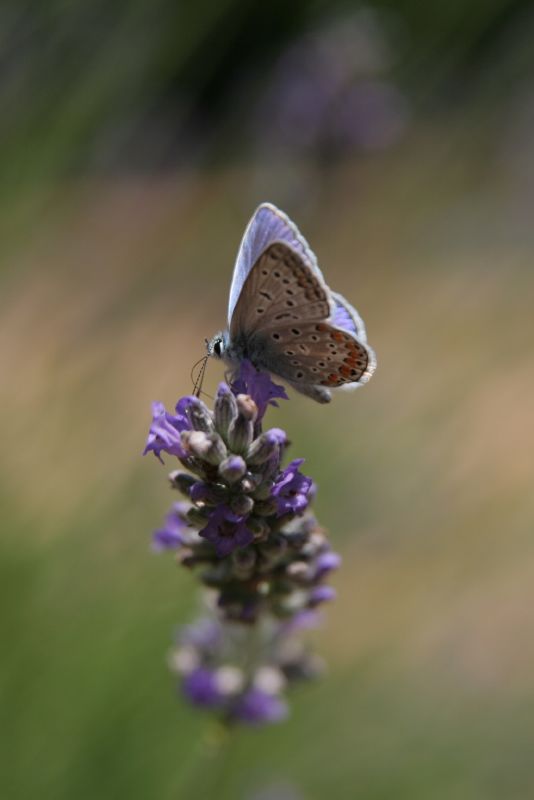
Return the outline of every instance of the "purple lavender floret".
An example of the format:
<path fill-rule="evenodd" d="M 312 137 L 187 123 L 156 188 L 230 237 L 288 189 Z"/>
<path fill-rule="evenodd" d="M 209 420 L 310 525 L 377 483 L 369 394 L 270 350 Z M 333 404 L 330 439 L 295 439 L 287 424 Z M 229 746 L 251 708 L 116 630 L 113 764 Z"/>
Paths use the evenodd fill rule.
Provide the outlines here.
<path fill-rule="evenodd" d="M 283 386 L 274 383 L 268 373 L 258 371 L 249 360 L 245 360 L 240 364 L 240 368 L 231 385 L 231 390 L 236 394 L 248 394 L 254 401 L 258 408 L 258 421 L 261 421 L 269 405 L 278 407 L 277 399 L 289 399 Z"/>
<path fill-rule="evenodd" d="M 215 672 L 204 667 L 198 667 L 185 676 L 182 683 L 182 689 L 187 698 L 195 705 L 205 707 L 219 707 L 224 699 L 217 686 Z"/>
<path fill-rule="evenodd" d="M 153 418 L 143 455 L 152 451 L 160 461 L 164 463 L 160 453 L 164 452 L 182 459 L 185 455 L 180 435 L 182 431 L 191 430 L 191 424 L 186 414 L 186 409 L 195 398 L 185 397 L 178 402 L 176 408 L 176 416 L 169 413 L 161 402 L 152 403 Z"/>
<path fill-rule="evenodd" d="M 232 512 L 226 505 L 220 503 L 211 513 L 207 524 L 200 532 L 200 536 L 213 544 L 215 548 L 217 556 L 221 558 L 230 555 L 235 549 L 245 547 L 253 541 L 253 534 L 247 527 L 245 518 Z"/>
<path fill-rule="evenodd" d="M 281 721 L 287 717 L 288 713 L 287 705 L 278 695 L 269 693 L 255 687 L 251 687 L 246 693 L 241 696 L 232 710 L 232 715 L 234 719 L 253 725 L 261 725 L 267 723 L 272 723 Z"/>
<path fill-rule="evenodd" d="M 272 489 L 272 496 L 276 499 L 277 513 L 280 516 L 289 513 L 301 514 L 305 511 L 308 505 L 313 484 L 312 479 L 299 472 L 299 468 L 305 459 L 295 459 L 281 472 Z"/>
<path fill-rule="evenodd" d="M 334 588 L 330 586 L 326 585 L 321 585 L 314 588 L 310 594 L 310 606 L 314 607 L 315 606 L 324 602 L 328 602 L 333 600 L 336 596 L 336 592 Z"/>
<path fill-rule="evenodd" d="M 201 651 L 206 655 L 210 654 L 221 644 L 222 632 L 222 628 L 221 623 L 212 618 L 203 618 L 195 623 L 184 627 L 179 631 L 178 640 L 179 644 L 193 647 Z"/>
<path fill-rule="evenodd" d="M 153 534 L 153 550 L 176 550 L 178 563 L 197 571 L 200 582 L 213 593 L 210 617 L 182 632 L 171 661 L 181 680 L 182 692 L 193 705 L 213 711 L 225 722 L 258 725 L 281 721 L 289 713 L 285 694 L 294 682 L 318 674 L 317 660 L 298 641 L 299 634 L 318 620 L 316 607 L 334 598 L 336 592 L 325 582 L 340 563 L 340 557 L 332 551 L 326 535 L 308 509 L 317 491 L 313 480 L 299 471 L 304 459 L 295 459 L 284 467 L 282 463 L 288 444 L 287 433 L 276 426 L 263 432 L 261 422 L 267 407 L 286 395 L 284 389 L 273 382 L 268 374 L 259 372 L 248 362 L 243 363 L 231 387 L 222 382 L 218 388 L 212 412 L 198 397 L 184 397 L 177 403 L 175 415 L 167 412 L 161 403 L 155 403 L 145 453 L 153 452 L 160 461 L 162 452 L 176 457 L 183 467 L 170 473 L 170 486 L 185 498 L 173 505 L 162 527 Z"/>
<path fill-rule="evenodd" d="M 153 550 L 157 552 L 168 549 L 175 549 L 184 544 L 184 533 L 189 526 L 186 516 L 188 509 L 188 503 L 177 501 L 173 506 L 166 518 L 164 527 L 155 531 L 153 535 L 152 545 Z"/>
<path fill-rule="evenodd" d="M 339 568 L 341 564 L 341 557 L 336 553 L 330 550 L 320 554 L 315 563 L 316 575 L 317 578 L 322 578 L 330 572 Z"/>

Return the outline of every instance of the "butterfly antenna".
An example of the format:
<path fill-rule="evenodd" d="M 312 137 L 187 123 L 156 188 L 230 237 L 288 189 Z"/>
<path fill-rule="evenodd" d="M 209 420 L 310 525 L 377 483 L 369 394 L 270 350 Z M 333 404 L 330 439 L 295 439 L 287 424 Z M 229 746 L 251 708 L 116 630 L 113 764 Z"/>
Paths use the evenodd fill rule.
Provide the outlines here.
<path fill-rule="evenodd" d="M 197 361 L 193 366 L 191 370 L 191 380 L 194 386 L 193 391 L 193 396 L 199 397 L 201 393 L 202 389 L 202 385 L 206 368 L 207 362 L 210 355 L 206 354 Z M 200 366 L 195 379 L 194 372 L 196 368 L 200 363 Z"/>

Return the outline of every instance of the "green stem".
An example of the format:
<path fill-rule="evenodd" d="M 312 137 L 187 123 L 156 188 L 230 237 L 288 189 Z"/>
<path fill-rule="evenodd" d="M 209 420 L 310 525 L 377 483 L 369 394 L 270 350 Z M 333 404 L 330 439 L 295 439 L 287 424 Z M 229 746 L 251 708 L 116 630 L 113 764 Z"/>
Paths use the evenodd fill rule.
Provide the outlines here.
<path fill-rule="evenodd" d="M 219 722 L 212 721 L 202 737 L 198 741 L 188 760 L 182 773 L 175 800 L 190 800 L 201 796 L 205 800 L 223 800 L 228 794 L 228 785 L 232 770 L 233 754 L 235 750 L 236 731 L 229 726 Z"/>

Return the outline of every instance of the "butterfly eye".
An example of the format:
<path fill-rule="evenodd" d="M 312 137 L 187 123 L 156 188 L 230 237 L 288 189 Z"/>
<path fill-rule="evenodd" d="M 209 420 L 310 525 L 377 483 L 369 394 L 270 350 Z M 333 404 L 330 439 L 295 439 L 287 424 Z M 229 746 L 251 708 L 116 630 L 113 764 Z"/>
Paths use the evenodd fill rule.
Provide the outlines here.
<path fill-rule="evenodd" d="M 213 346 L 213 351 L 217 357 L 221 358 L 223 351 L 223 340 L 222 338 L 218 338 L 214 341 Z"/>

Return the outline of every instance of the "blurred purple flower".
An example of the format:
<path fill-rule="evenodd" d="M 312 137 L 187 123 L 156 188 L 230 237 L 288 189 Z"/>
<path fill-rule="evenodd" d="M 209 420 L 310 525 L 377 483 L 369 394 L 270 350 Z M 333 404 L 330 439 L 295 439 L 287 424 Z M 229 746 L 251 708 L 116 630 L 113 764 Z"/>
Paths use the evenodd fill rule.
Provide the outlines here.
<path fill-rule="evenodd" d="M 211 652 L 220 642 L 223 631 L 220 623 L 214 619 L 210 618 L 203 618 L 195 623 L 184 627 L 179 632 L 178 640 L 181 645 L 189 645 L 205 652 Z"/>
<path fill-rule="evenodd" d="M 255 122 L 257 139 L 268 149 L 275 147 L 287 151 L 315 151 L 316 155 L 335 155 L 359 150 L 364 152 L 386 148 L 395 143 L 404 133 L 409 121 L 408 101 L 388 75 L 392 59 L 384 26 L 378 14 L 371 9 L 364 8 L 329 21 L 322 20 L 321 27 L 292 42 L 279 59 L 266 90 L 259 100 Z"/>
<path fill-rule="evenodd" d="M 408 113 L 406 101 L 397 88 L 390 83 L 380 80 L 366 80 L 349 89 L 339 101 L 336 111 L 331 120 L 331 140 L 341 148 L 358 148 L 364 151 L 382 150 L 392 145 L 403 135 L 407 125 Z"/>
<path fill-rule="evenodd" d="M 155 531 L 153 535 L 152 546 L 154 551 L 159 552 L 163 550 L 177 548 L 184 543 L 183 533 L 189 526 L 186 514 L 189 508 L 189 503 L 178 501 L 173 506 L 166 518 L 164 527 Z"/>
<path fill-rule="evenodd" d="M 315 578 L 321 578 L 334 570 L 338 569 L 341 564 L 341 559 L 340 555 L 331 550 L 327 550 L 318 556 L 315 562 Z"/>
<path fill-rule="evenodd" d="M 205 707 L 217 707 L 223 702 L 224 698 L 217 686 L 216 676 L 215 672 L 205 667 L 198 667 L 192 671 L 183 678 L 182 685 L 183 692 L 194 705 Z"/>
<path fill-rule="evenodd" d="M 313 607 L 324 602 L 329 602 L 336 598 L 336 592 L 333 587 L 326 585 L 321 585 L 314 587 L 310 593 L 309 602 L 310 606 Z"/>
<path fill-rule="evenodd" d="M 242 695 L 232 709 L 232 716 L 245 723 L 256 725 L 281 721 L 287 717 L 288 711 L 287 705 L 278 695 L 268 693 L 256 687 L 251 687 L 247 692 Z"/>
<path fill-rule="evenodd" d="M 280 634 L 283 636 L 304 630 L 316 628 L 319 625 L 321 618 L 320 614 L 317 610 L 309 608 L 305 608 L 292 616 L 280 626 Z"/>

